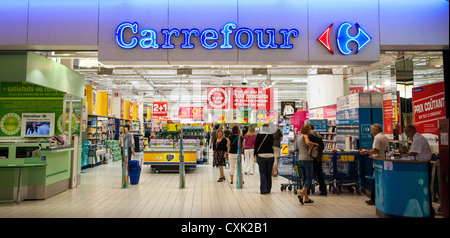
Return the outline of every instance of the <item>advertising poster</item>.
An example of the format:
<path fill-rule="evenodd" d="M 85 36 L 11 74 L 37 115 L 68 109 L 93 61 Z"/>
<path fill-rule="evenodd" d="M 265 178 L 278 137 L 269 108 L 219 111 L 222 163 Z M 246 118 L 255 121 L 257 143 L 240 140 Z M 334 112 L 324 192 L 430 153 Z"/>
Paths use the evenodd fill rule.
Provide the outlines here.
<path fill-rule="evenodd" d="M 179 118 L 182 119 L 203 119 L 203 107 L 180 107 L 179 112 Z"/>
<path fill-rule="evenodd" d="M 327 119 L 336 118 L 337 105 L 333 105 L 333 106 L 324 107 L 323 110 L 323 118 Z"/>
<path fill-rule="evenodd" d="M 54 117 L 55 113 L 22 113 L 21 130 L 21 137 L 51 137 L 54 133 L 54 123 L 55 119 Z"/>
<path fill-rule="evenodd" d="M 393 123 L 395 118 L 394 117 L 394 111 L 392 101 L 392 93 L 384 93 L 383 96 L 383 127 L 384 125 L 383 131 L 386 136 L 391 139 L 393 139 Z"/>
<path fill-rule="evenodd" d="M 229 97 L 229 88 L 223 87 L 208 87 L 207 90 L 207 109 L 228 109 Z"/>
<path fill-rule="evenodd" d="M 39 86 L 25 82 L 0 82 L 0 137 L 21 137 L 22 119 L 22 113 L 54 113 L 55 121 L 62 121 L 63 103 L 63 93 L 55 90 Z M 62 132 L 62 126 L 57 126 L 55 122 L 52 126 L 55 133 L 60 135 Z"/>
<path fill-rule="evenodd" d="M 232 106 L 231 104 L 232 109 L 238 109 L 241 107 L 250 107 L 254 110 L 273 110 L 273 88 L 264 89 L 262 88 L 254 88 L 236 87 L 232 87 L 231 90 L 231 100 Z"/>
<path fill-rule="evenodd" d="M 284 101 L 282 102 L 281 103 L 281 110 L 283 117 L 288 117 L 292 116 L 295 112 L 295 102 L 293 101 Z"/>
<path fill-rule="evenodd" d="M 440 82 L 432 84 L 418 87 L 414 87 L 412 90 L 412 103 L 413 109 L 414 125 L 419 133 L 423 135 L 427 139 L 430 144 L 438 144 L 438 127 L 437 123 L 438 119 L 445 118 L 446 116 L 445 93 L 444 88 L 444 82 Z"/>
<path fill-rule="evenodd" d="M 168 117 L 168 103 L 166 102 L 153 102 L 152 113 L 152 119 L 155 119 L 162 120 Z"/>

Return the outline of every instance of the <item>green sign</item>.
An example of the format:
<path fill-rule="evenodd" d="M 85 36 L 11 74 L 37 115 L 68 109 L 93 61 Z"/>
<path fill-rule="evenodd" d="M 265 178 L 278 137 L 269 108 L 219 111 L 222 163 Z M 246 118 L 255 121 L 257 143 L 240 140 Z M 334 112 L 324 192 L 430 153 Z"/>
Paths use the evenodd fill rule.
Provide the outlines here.
<path fill-rule="evenodd" d="M 241 107 L 240 106 L 239 111 L 252 111 L 252 107 Z"/>

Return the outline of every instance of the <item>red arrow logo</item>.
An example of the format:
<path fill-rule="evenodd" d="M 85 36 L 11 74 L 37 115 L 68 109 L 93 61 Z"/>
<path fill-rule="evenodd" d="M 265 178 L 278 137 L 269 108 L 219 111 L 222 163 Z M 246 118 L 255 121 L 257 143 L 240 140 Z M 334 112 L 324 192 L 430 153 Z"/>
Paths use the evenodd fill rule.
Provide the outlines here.
<path fill-rule="evenodd" d="M 317 40 L 327 48 L 331 53 L 331 54 L 335 54 L 334 53 L 330 45 L 329 34 L 330 36 L 330 31 L 333 25 L 332 23 L 320 36 Z"/>

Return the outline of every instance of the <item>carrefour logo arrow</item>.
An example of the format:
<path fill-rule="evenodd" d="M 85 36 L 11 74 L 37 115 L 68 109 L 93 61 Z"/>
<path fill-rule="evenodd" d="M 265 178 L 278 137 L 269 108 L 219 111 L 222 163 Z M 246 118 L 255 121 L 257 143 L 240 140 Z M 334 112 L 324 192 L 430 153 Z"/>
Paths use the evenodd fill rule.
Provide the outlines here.
<path fill-rule="evenodd" d="M 337 44 L 340 52 L 344 55 L 349 55 L 353 50 L 349 48 L 349 43 L 353 41 L 354 43 L 355 41 L 358 46 L 358 50 L 357 48 L 356 54 L 360 52 L 369 42 L 372 38 L 372 37 L 367 34 L 360 26 L 357 22 L 355 25 L 357 29 L 357 35 L 355 36 L 350 36 L 349 34 L 349 30 L 352 26 L 353 25 L 347 22 L 341 24 L 338 30 L 337 39 Z"/>
<path fill-rule="evenodd" d="M 333 25 L 333 22 L 322 34 L 318 39 L 318 41 L 324 45 L 331 53 L 331 54 L 335 54 L 334 53 L 331 47 L 329 38 L 331 29 Z"/>
<path fill-rule="evenodd" d="M 355 25 L 357 29 L 357 35 L 352 37 L 349 33 L 350 28 L 354 25 L 347 22 L 343 22 L 339 27 L 337 34 L 337 45 L 340 53 L 344 55 L 349 55 L 353 50 L 349 48 L 349 45 L 352 41 L 356 43 L 358 47 L 356 53 L 358 53 L 371 41 L 372 37 L 357 23 Z M 317 40 L 332 54 L 334 54 L 333 50 L 330 44 L 330 34 L 333 24 L 331 24 L 319 37 Z"/>

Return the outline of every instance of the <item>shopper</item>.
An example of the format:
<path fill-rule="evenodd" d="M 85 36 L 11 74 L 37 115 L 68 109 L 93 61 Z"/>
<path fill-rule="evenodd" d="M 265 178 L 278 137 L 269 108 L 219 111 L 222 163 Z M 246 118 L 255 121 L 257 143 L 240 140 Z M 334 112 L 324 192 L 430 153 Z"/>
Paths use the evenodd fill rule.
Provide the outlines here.
<path fill-rule="evenodd" d="M 128 155 L 128 160 L 131 160 L 133 154 L 133 156 L 135 155 L 134 146 L 134 140 L 133 135 L 129 132 L 130 128 L 130 127 L 128 124 L 124 126 L 124 130 L 122 134 L 119 138 L 119 147 L 121 148 L 122 154 L 122 158 L 126 157 L 125 156 L 125 152 L 124 147 L 127 146 L 123 143 L 125 143 L 124 138 L 128 138 L 128 150 L 127 157 Z M 122 160 L 122 167 L 125 160 L 123 158 Z"/>
<path fill-rule="evenodd" d="M 211 132 L 211 136 L 210 149 L 212 149 L 214 144 L 215 144 L 215 142 L 217 138 L 217 133 L 219 129 L 219 125 L 217 123 L 214 128 L 212 134 Z"/>
<path fill-rule="evenodd" d="M 432 156 L 432 154 L 430 146 L 428 142 L 424 136 L 417 132 L 416 128 L 412 125 L 408 125 L 405 129 L 405 132 L 408 137 L 412 139 L 412 143 L 410 148 L 409 151 L 408 156 L 412 156 L 416 158 L 417 160 L 422 161 L 430 161 Z"/>
<path fill-rule="evenodd" d="M 253 175 L 255 169 L 255 165 L 254 146 L 256 137 L 255 128 L 252 126 L 250 126 L 247 133 L 244 136 L 244 173 L 247 174 Z"/>
<path fill-rule="evenodd" d="M 408 125 L 404 130 L 407 136 L 412 139 L 412 143 L 409 151 L 408 156 L 412 156 L 416 159 L 420 161 L 430 161 L 432 156 L 432 154 L 430 146 L 428 142 L 424 136 L 417 132 L 416 128 L 412 125 Z M 430 213 L 431 217 L 435 217 L 435 211 L 433 207 L 431 202 L 429 204 Z M 428 166 L 428 172 L 430 182 L 431 180 L 431 165 Z M 430 201 L 431 201 L 432 201 L 432 194 L 428 192 Z"/>
<path fill-rule="evenodd" d="M 231 134 L 228 140 L 229 156 L 229 162 L 230 168 L 229 172 L 230 176 L 230 184 L 233 184 L 233 180 L 236 169 L 238 153 L 238 148 L 239 146 L 241 150 L 242 152 L 243 144 L 243 138 L 240 134 L 240 131 L 238 126 L 233 126 L 232 129 Z M 241 143 L 241 146 L 238 145 Z"/>
<path fill-rule="evenodd" d="M 318 155 L 313 161 L 313 171 L 317 176 L 319 184 L 319 188 L 320 192 L 319 195 L 325 196 L 327 195 L 326 186 L 324 180 L 324 178 L 322 166 L 322 158 L 324 147 L 322 136 L 318 133 L 314 131 L 314 126 L 311 122 L 310 124 L 308 124 L 311 128 L 311 132 L 308 137 L 310 141 L 318 144 Z"/>
<path fill-rule="evenodd" d="M 307 193 L 310 188 L 312 184 L 313 168 L 313 158 L 309 154 L 309 147 L 319 146 L 318 144 L 310 141 L 308 137 L 311 131 L 311 127 L 306 124 L 301 127 L 301 135 L 297 137 L 298 153 L 298 159 L 300 167 L 301 167 L 303 183 L 303 187 L 300 194 L 299 193 L 298 198 L 301 204 L 308 203 L 313 203 L 313 200 L 310 199 Z"/>
<path fill-rule="evenodd" d="M 260 176 L 260 194 L 269 194 L 272 186 L 272 178 L 271 174 L 273 166 L 274 161 L 273 142 L 273 135 L 269 133 L 269 124 L 264 124 L 262 129 L 260 133 L 256 137 L 254 147 L 254 153 L 256 157 L 259 168 Z"/>
<path fill-rule="evenodd" d="M 274 141 L 273 147 L 274 153 L 274 162 L 272 172 L 272 176 L 276 177 L 277 175 L 277 164 L 278 158 L 281 154 L 281 143 L 283 135 L 281 131 L 278 127 L 276 131 L 273 135 Z"/>
<path fill-rule="evenodd" d="M 222 130 L 218 130 L 217 133 L 217 138 L 214 144 L 213 149 L 213 167 L 218 167 L 220 176 L 217 182 L 221 182 L 225 180 L 225 178 L 223 168 L 226 164 L 225 162 L 225 158 L 227 155 L 227 146 L 228 140 L 224 136 L 224 134 Z"/>
<path fill-rule="evenodd" d="M 360 153 L 364 155 L 365 154 L 370 154 L 371 156 L 369 157 L 374 158 L 385 159 L 386 157 L 386 153 L 389 149 L 389 140 L 382 132 L 382 127 L 378 124 L 373 124 L 371 127 L 371 132 L 374 137 L 373 146 L 372 144 L 373 149 L 369 150 L 363 149 L 365 150 L 360 150 Z M 373 191 L 371 192 L 371 196 L 370 200 L 365 201 L 369 205 L 374 205 L 375 203 L 375 179 L 372 180 L 372 185 Z"/>

